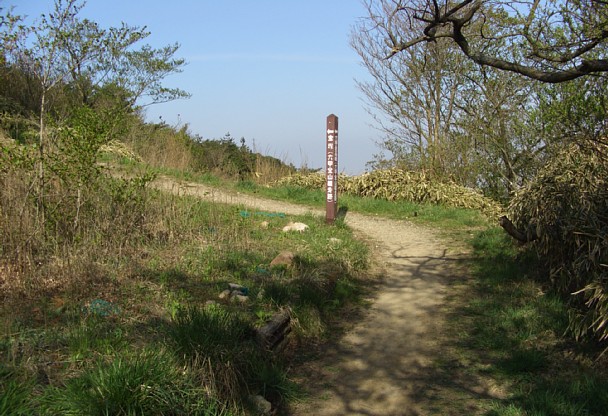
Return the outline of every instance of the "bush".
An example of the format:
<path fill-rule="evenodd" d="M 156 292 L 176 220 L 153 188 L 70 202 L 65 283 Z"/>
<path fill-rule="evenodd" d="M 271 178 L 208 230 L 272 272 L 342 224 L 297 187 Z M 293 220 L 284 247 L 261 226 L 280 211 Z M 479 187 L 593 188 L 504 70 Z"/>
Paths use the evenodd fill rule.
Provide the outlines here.
<path fill-rule="evenodd" d="M 195 308 L 180 309 L 177 313 L 170 333 L 177 346 L 177 352 L 193 358 L 197 353 L 209 357 L 214 360 L 228 362 L 236 360 L 242 348 L 242 343 L 247 341 L 248 336 L 252 330 L 250 324 L 236 313 L 231 312 L 219 306 L 211 305 L 203 309 Z"/>
<path fill-rule="evenodd" d="M 170 331 L 177 353 L 183 355 L 188 365 L 198 369 L 199 379 L 202 385 L 216 397 L 220 397 L 224 404 L 238 403 L 252 391 L 258 391 L 277 404 L 285 399 L 294 397 L 298 394 L 296 385 L 288 379 L 284 365 L 275 357 L 260 348 L 254 340 L 252 325 L 237 312 L 233 312 L 217 305 L 211 305 L 202 309 L 192 307 L 178 310 Z"/>
<path fill-rule="evenodd" d="M 454 183 L 444 183 L 433 179 L 423 172 L 416 172 L 399 169 L 391 169 L 389 170 L 378 170 L 355 177 L 340 175 L 338 180 L 339 192 L 362 197 L 367 197 L 392 201 L 403 201 L 443 205 L 451 207 L 475 209 L 492 218 L 498 218 L 503 210 L 499 204 L 472 189 L 461 186 Z M 325 185 L 325 176 L 321 172 L 304 175 L 292 175 L 277 182 L 281 185 L 293 185 L 311 189 L 323 189 Z"/>
<path fill-rule="evenodd" d="M 215 395 L 222 398 L 225 403 L 237 403 L 243 395 L 242 392 L 246 390 L 251 377 L 251 366 L 256 362 L 261 360 L 252 336 L 253 332 L 250 324 L 237 313 L 229 311 L 219 306 L 211 305 L 205 308 L 190 307 L 178 310 L 169 334 L 176 348 L 176 353 L 184 357 L 187 364 L 199 368 L 201 382 Z"/>
<path fill-rule="evenodd" d="M 548 263 L 550 283 L 562 293 L 572 295 L 571 302 L 573 309 L 570 326 L 577 338 L 584 338 L 589 335 L 594 335 L 601 340 L 608 340 L 608 161 L 606 157 L 608 146 L 597 145 L 592 148 L 582 148 L 572 144 L 556 157 L 539 173 L 535 179 L 521 189 L 511 202 L 510 209 L 517 228 L 533 230 L 538 238 L 533 244 L 538 254 Z"/>

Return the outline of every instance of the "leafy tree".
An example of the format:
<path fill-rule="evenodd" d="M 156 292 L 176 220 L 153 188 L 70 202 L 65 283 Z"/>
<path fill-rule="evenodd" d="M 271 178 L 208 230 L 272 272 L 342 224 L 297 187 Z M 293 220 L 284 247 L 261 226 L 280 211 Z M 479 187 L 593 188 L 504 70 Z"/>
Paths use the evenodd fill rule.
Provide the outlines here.
<path fill-rule="evenodd" d="M 369 18 L 362 21 L 353 31 L 351 43 L 375 81 L 368 83 L 359 83 L 360 87 L 372 105 L 385 116 L 377 118 L 388 137 L 379 145 L 393 154 L 391 164 L 426 170 L 468 186 L 478 187 L 495 197 L 503 199 L 519 184 L 534 172 L 535 158 L 544 147 L 542 137 L 529 132 L 529 112 L 535 103 L 530 82 L 505 72 L 478 67 L 459 52 L 458 47 L 447 39 L 439 39 L 435 42 L 418 43 L 387 59 L 386 44 L 392 41 L 385 36 L 389 33 L 402 39 L 414 39 L 417 35 L 410 25 L 417 24 L 418 31 L 424 27 L 422 22 L 411 22 L 389 8 L 390 2 L 368 3 Z M 487 18 L 499 22 L 507 17 L 500 13 L 487 14 Z M 497 41 L 492 48 L 503 47 L 502 43 Z"/>
<path fill-rule="evenodd" d="M 538 105 L 538 98 L 532 83 L 522 77 L 488 68 L 484 68 L 480 71 L 472 72 L 468 77 L 467 90 L 462 95 L 462 115 L 459 119 L 456 133 L 459 137 L 454 141 L 460 143 L 464 158 L 468 158 L 470 164 L 474 166 L 470 173 L 473 177 L 473 182 L 468 185 L 481 188 L 489 195 L 500 200 L 506 201 L 512 192 L 533 176 L 544 161 L 548 139 L 541 131 L 533 115 Z"/>
<path fill-rule="evenodd" d="M 409 148 L 419 165 L 424 169 L 440 174 L 445 170 L 446 153 L 449 142 L 449 132 L 455 119 L 457 91 L 462 81 L 457 74 L 452 75 L 449 71 L 450 63 L 443 45 L 434 45 L 424 53 L 416 53 L 409 51 L 398 60 L 386 62 L 376 60 L 367 62 L 369 71 L 376 80 L 372 83 L 360 83 L 359 85 L 371 104 L 382 112 L 388 119 L 388 125 L 380 121 L 387 138 L 383 146 L 397 154 L 403 153 L 402 147 Z"/>
<path fill-rule="evenodd" d="M 14 40 L 12 48 L 5 49 L 7 64 L 21 71 L 26 78 L 35 80 L 39 95 L 38 119 L 39 123 L 38 199 L 44 221 L 45 158 L 50 144 L 46 124 L 51 105 L 49 98 L 54 91 L 63 90 L 63 98 L 70 94 L 77 97 L 74 108 L 80 105 L 91 106 L 97 90 L 107 85 L 113 85 L 124 93 L 116 103 L 124 113 L 131 111 L 136 104 L 143 105 L 187 97 L 183 90 L 163 88 L 162 81 L 168 75 L 181 71 L 185 60 L 172 58 L 178 48 L 177 44 L 157 49 L 145 45 L 139 49 L 133 48 L 150 34 L 143 28 L 123 24 L 120 28 L 101 29 L 97 23 L 86 19 L 80 19 L 78 15 L 85 3 L 77 0 L 56 0 L 52 14 L 40 16 L 39 20 L 31 27 L 8 25 L 2 36 Z M 5 14 L 2 21 L 14 21 L 10 14 Z"/>
<path fill-rule="evenodd" d="M 12 9 L 7 11 L 3 14 L 4 7 L 0 7 L 0 64 L 6 64 L 6 54 L 13 50 L 21 32 L 20 27 L 23 17 L 19 15 L 15 15 L 12 13 Z"/>
<path fill-rule="evenodd" d="M 547 141 L 552 143 L 575 142 L 582 146 L 590 142 L 605 142 L 608 131 L 608 76 L 590 76 L 568 82 L 555 85 L 540 84 L 535 87 L 539 100 L 539 105 L 534 114 L 542 128 L 541 134 Z"/>
<path fill-rule="evenodd" d="M 228 132 L 223 138 L 216 140 L 205 139 L 192 143 L 192 151 L 195 158 L 195 168 L 200 171 L 217 172 L 227 176 L 243 179 L 247 178 L 253 173 L 256 157 L 245 144 L 245 139 L 241 138 L 240 146 L 236 144 L 234 139 Z"/>

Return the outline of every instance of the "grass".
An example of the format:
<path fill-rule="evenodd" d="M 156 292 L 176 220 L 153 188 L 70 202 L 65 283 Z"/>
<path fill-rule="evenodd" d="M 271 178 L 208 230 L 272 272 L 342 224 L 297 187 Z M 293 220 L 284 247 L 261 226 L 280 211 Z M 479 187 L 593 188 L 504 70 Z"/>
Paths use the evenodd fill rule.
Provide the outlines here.
<path fill-rule="evenodd" d="M 339 208 L 346 212 L 350 211 L 400 220 L 406 220 L 431 226 L 443 231 L 447 235 L 452 234 L 455 238 L 470 234 L 469 230 L 477 230 L 487 227 L 488 219 L 478 212 L 473 210 L 447 207 L 431 204 L 423 204 L 404 201 L 397 202 L 349 195 L 339 195 Z M 254 193 L 260 196 L 320 208 L 325 208 L 325 196 L 323 190 L 311 190 L 301 187 L 288 185 L 275 187 L 260 186 L 250 181 L 236 183 L 235 188 L 242 192 Z"/>
<path fill-rule="evenodd" d="M 488 225 L 488 219 L 478 212 L 473 210 L 447 207 L 431 204 L 423 204 L 404 201 L 396 202 L 381 199 L 365 198 L 349 195 L 339 195 L 339 206 L 342 210 L 380 216 L 393 219 L 407 220 L 435 227 L 456 238 L 467 237 L 471 230 L 478 230 Z M 297 204 L 320 208 L 325 208 L 325 195 L 322 189 L 312 190 L 293 185 L 271 186 L 262 185 L 253 180 L 227 181 L 207 173 L 198 175 L 186 173 L 181 171 L 155 167 L 147 167 L 142 171 L 142 165 L 129 161 L 121 165 L 129 170 L 138 167 L 140 172 L 147 172 L 150 168 L 154 173 L 167 175 L 176 178 L 223 188 L 277 200 L 289 201 Z"/>
<path fill-rule="evenodd" d="M 29 380 L 22 380 L 19 376 L 2 366 L 0 369 L 0 415 L 9 415 L 24 416 L 32 414 L 34 410 L 30 400 L 34 384 Z"/>
<path fill-rule="evenodd" d="M 164 414 L 190 414 L 211 415 L 222 414 L 221 405 L 211 398 L 204 396 L 193 382 L 194 378 L 189 372 L 181 370 L 173 355 L 161 350 L 122 354 L 110 361 L 100 360 L 92 367 L 66 382 L 65 386 L 48 388 L 40 399 L 40 405 L 43 414 L 131 415 Z"/>
<path fill-rule="evenodd" d="M 238 312 L 233 312 L 215 305 L 211 305 L 203 309 L 194 307 L 179 309 L 170 328 L 169 335 L 175 344 L 177 353 L 194 359 L 199 353 L 213 360 L 226 361 L 234 361 L 245 348 L 243 347 L 244 341 L 250 341 L 248 335 L 252 330 L 251 324 L 245 317 L 241 317 Z"/>
<path fill-rule="evenodd" d="M 75 246 L 52 250 L 41 264 L 16 265 L 1 257 L 0 278 L 14 272 L 15 279 L 2 287 L 5 301 L 0 309 L 0 414 L 165 414 L 238 415 L 246 413 L 249 393 L 262 394 L 276 406 L 300 396 L 300 388 L 289 379 L 293 358 L 313 344 L 327 339 L 331 325 L 360 301 L 369 257 L 366 245 L 356 240 L 341 219 L 335 226 L 326 226 L 320 217 L 267 217 L 268 228 L 260 227 L 261 218 L 241 215 L 244 207 L 223 206 L 185 197 L 178 198 L 148 191 L 135 183 L 113 184 L 96 205 L 97 229 L 75 242 Z M 567 309 L 563 299 L 545 290 L 536 280 L 538 261 L 506 239 L 502 230 L 489 227 L 487 219 L 471 210 L 340 196 L 341 209 L 409 221 L 437 228 L 457 249 L 471 254 L 461 265 L 471 277 L 453 281 L 446 309 L 449 331 L 438 335 L 445 352 L 437 359 L 432 383 L 442 391 L 434 401 L 435 414 L 471 413 L 469 408 L 459 408 L 462 398 L 473 403 L 479 415 L 602 415 L 608 407 L 608 380 L 592 346 L 578 345 L 567 335 Z M 325 194 L 296 187 L 268 188 L 247 180 L 227 185 L 215 177 L 179 173 L 180 177 L 230 189 L 322 208 Z M 257 348 L 252 332 L 279 310 L 288 309 L 295 325 L 288 349 L 276 357 Z M 218 297 L 230 282 L 248 288 L 248 302 L 243 304 Z M 269 268 L 270 261 L 283 249 L 296 253 L 293 267 Z M 311 227 L 306 233 L 285 234 L 279 230 L 288 221 L 303 221 Z M 474 395 L 470 387 L 479 381 L 498 388 L 500 394 Z M 160 169 L 155 172 L 174 176 L 180 172 Z M 143 167 L 124 162 L 131 173 Z"/>
<path fill-rule="evenodd" d="M 240 215 L 245 208 L 208 203 L 194 198 L 175 197 L 148 190 L 135 180 L 110 185 L 116 201 L 109 197 L 97 200 L 95 221 L 104 226 L 76 239 L 74 246 L 50 247 L 46 261 L 19 268 L 3 256 L 0 260 L 0 277 L 7 278 L 6 270 L 19 270 L 19 278 L 1 287 L 4 300 L 0 310 L 0 414 L 185 414 L 216 415 L 243 414 L 248 406 L 248 394 L 263 394 L 276 407 L 302 393 L 289 377 L 292 358 L 296 351 L 327 336 L 327 328 L 344 306 L 355 303 L 368 263 L 367 245 L 355 240 L 347 226 L 327 226 L 322 218 L 289 216 L 267 217 L 268 227 L 262 228 L 258 217 Z M 255 344 L 254 330 L 280 309 L 290 310 L 297 327 L 283 353 L 270 356 Z M 248 299 L 245 304 L 217 297 L 230 283 L 238 283 L 248 288 Z M 269 268 L 270 261 L 284 249 L 297 254 L 294 267 Z M 289 221 L 306 222 L 311 228 L 305 233 L 282 233 L 281 228 Z M 115 235 L 105 216 L 109 214 L 118 226 Z M 340 250 L 330 238 L 342 240 Z M 103 204 L 117 203 L 111 210 Z M 118 203 L 127 197 L 126 207 Z M 89 213 L 81 212 L 82 221 Z"/>
<path fill-rule="evenodd" d="M 566 300 L 555 294 L 545 290 L 535 277 L 540 273 L 537 259 L 523 249 L 515 247 L 500 228 L 491 228 L 477 234 L 472 244 L 473 256 L 468 265 L 473 274 L 470 281 L 455 284 L 449 302 L 449 329 L 457 337 L 448 337 L 451 343 L 438 365 L 444 376 L 458 379 L 491 380 L 499 387 L 500 394 L 474 398 L 481 414 L 498 416 L 551 415 L 603 415 L 608 407 L 608 375 L 600 362 L 593 361 L 600 350 L 594 346 L 576 344 L 568 332 L 568 310 Z M 461 388 L 446 395 L 449 401 L 456 395 L 466 395 Z"/>
<path fill-rule="evenodd" d="M 339 210 L 348 216 L 348 211 L 397 220 L 411 222 L 435 229 L 447 245 L 461 251 L 464 245 L 469 247 L 475 235 L 489 226 L 491 221 L 479 212 L 474 210 L 442 206 L 433 204 L 425 204 L 403 201 L 396 202 L 379 199 L 349 195 L 339 195 Z M 321 209 L 325 209 L 325 196 L 322 190 L 310 190 L 295 186 L 281 186 L 274 188 L 247 185 L 247 187 L 238 189 L 242 192 L 254 193 L 258 196 L 287 201 Z"/>
<path fill-rule="evenodd" d="M 466 397 L 476 403 L 478 413 L 497 416 L 518 415 L 604 415 L 608 406 L 608 375 L 603 365 L 605 360 L 595 361 L 601 351 L 597 346 L 576 343 L 568 329 L 568 311 L 567 300 L 545 288 L 540 277 L 542 271 L 539 260 L 529 251 L 515 246 L 502 229 L 492 227 L 484 217 L 473 211 L 410 203 L 399 203 L 344 195 L 339 197 L 342 209 L 423 224 L 441 230 L 442 236 L 457 246 L 459 251 L 469 252 L 471 256 L 461 264 L 473 276 L 465 282 L 455 283 L 448 307 L 450 333 L 444 341 L 446 345 L 446 355 L 437 359 L 437 367 L 443 379 L 485 380 L 490 385 L 496 385 L 500 393 L 489 397 L 473 397 L 452 385 L 446 389 L 446 400 L 440 404 L 438 414 L 454 412 L 455 398 Z M 239 190 L 278 199 L 286 200 L 320 208 L 324 206 L 323 192 L 288 186 L 268 189 L 249 183 L 241 186 Z M 454 374 L 454 362 L 459 370 Z M 462 408 L 463 414 L 471 411 Z"/>

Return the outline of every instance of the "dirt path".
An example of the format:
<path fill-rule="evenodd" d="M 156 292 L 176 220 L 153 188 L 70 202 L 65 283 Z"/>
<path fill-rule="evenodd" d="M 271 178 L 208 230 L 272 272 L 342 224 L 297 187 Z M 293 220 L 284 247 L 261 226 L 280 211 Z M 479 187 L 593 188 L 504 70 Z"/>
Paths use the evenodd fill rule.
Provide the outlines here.
<path fill-rule="evenodd" d="M 354 215 L 346 221 L 352 227 L 363 232 L 379 243 L 377 254 L 384 266 L 384 279 L 367 315 L 332 348 L 326 351 L 319 369 L 323 371 L 315 377 L 319 382 L 311 393 L 318 399 L 307 402 L 295 409 L 295 414 L 308 415 L 414 415 L 425 414 L 421 404 L 426 404 L 428 392 L 424 391 L 432 384 L 429 367 L 438 353 L 434 336 L 439 317 L 438 313 L 445 291 L 444 279 L 441 274 L 444 261 L 442 251 L 435 238 L 428 230 L 405 223 Z"/>
<path fill-rule="evenodd" d="M 440 310 L 445 295 L 449 262 L 446 251 L 432 231 L 406 222 L 375 218 L 349 212 L 345 219 L 347 224 L 373 241 L 377 247 L 375 254 L 384 271 L 382 281 L 372 300 L 372 305 L 363 318 L 334 345 L 328 347 L 319 359 L 308 367 L 302 378 L 309 381 L 308 388 L 311 397 L 291 410 L 294 415 L 426 415 L 432 400 L 435 375 L 431 363 L 440 353 L 436 337 L 443 321 Z M 189 184 L 178 185 L 162 178 L 155 182 L 157 187 L 177 193 L 195 195 L 220 202 L 241 204 L 266 211 L 277 211 L 292 214 L 325 214 L 320 211 L 276 201 L 264 200 L 247 195 L 226 193 L 199 185 Z"/>

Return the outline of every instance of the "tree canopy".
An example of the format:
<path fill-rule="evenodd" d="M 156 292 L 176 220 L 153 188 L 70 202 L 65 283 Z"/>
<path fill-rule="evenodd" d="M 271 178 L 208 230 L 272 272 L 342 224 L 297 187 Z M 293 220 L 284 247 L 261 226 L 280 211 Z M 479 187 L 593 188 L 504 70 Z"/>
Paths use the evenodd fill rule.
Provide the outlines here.
<path fill-rule="evenodd" d="M 4 67 L 10 70 L 11 76 L 25 78 L 40 93 L 38 113 L 42 114 L 49 110 L 45 106 L 50 91 L 60 86 L 64 93 L 71 96 L 74 105 L 78 104 L 91 106 L 96 95 L 102 90 L 112 88 L 122 90 L 120 96 L 127 107 L 141 106 L 188 97 L 189 93 L 177 88 L 167 88 L 161 83 L 167 76 L 180 72 L 185 64 L 185 59 L 174 57 L 179 48 L 178 43 L 155 49 L 149 45 L 139 45 L 151 34 L 145 27 L 131 26 L 124 23 L 119 27 L 102 28 L 98 23 L 78 16 L 85 3 L 77 0 L 56 0 L 51 13 L 43 14 L 33 22 L 28 24 L 19 16 L 12 15 L 10 10 L 0 16 L 0 37 L 3 41 L 0 50 Z"/>

